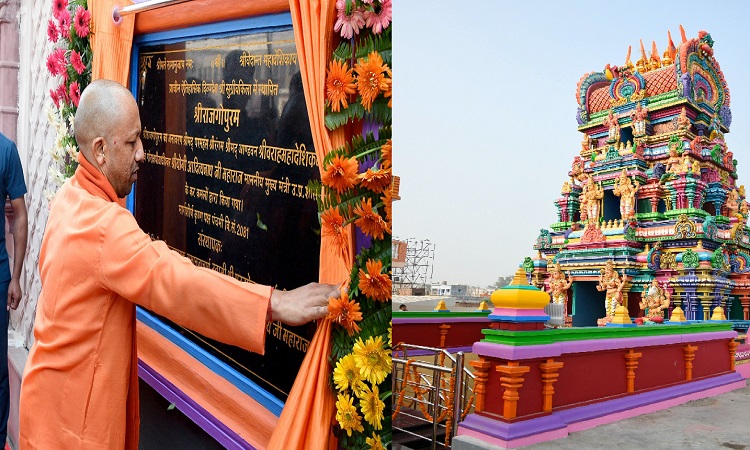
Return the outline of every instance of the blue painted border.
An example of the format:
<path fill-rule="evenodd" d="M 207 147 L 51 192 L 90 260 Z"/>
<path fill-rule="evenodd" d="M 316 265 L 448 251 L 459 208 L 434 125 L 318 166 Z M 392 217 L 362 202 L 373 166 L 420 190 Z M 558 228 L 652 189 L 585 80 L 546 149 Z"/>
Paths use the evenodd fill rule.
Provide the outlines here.
<path fill-rule="evenodd" d="M 252 381 L 196 344 L 186 338 L 141 307 L 137 306 L 137 319 L 142 323 L 151 328 L 217 374 L 230 382 L 243 392 L 257 401 L 278 417 L 281 413 L 284 403 Z"/>
<path fill-rule="evenodd" d="M 192 39 L 228 37 L 241 34 L 283 31 L 292 29 L 291 13 L 286 12 L 185 28 L 136 36 L 133 41 L 133 48 L 131 56 L 130 84 L 132 93 L 137 99 L 138 72 L 132 68 L 137 67 L 141 47 L 145 45 L 166 44 Z M 142 308 L 137 307 L 137 318 L 145 325 L 153 329 L 220 376 L 226 379 L 243 392 L 251 397 L 275 415 L 280 416 L 284 403 L 230 366 L 178 333 Z M 136 185 L 126 199 L 126 208 L 134 214 Z"/>

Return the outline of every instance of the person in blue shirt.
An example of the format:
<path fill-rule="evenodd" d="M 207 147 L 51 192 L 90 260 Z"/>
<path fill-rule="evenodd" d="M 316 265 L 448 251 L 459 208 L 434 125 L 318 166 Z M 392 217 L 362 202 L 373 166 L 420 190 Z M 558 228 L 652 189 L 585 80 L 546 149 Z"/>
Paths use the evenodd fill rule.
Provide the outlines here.
<path fill-rule="evenodd" d="M 18 306 L 22 296 L 20 281 L 27 241 L 27 213 L 24 195 L 27 191 L 21 163 L 16 145 L 0 132 L 0 198 L 4 207 L 6 198 L 10 198 L 10 202 L 15 218 L 12 228 L 14 254 L 12 272 L 9 263 L 9 257 L 6 249 L 5 234 L 5 213 L 0 214 L 0 298 L 7 298 L 7 305 L 5 309 L 0 308 L 0 329 L 2 333 L 0 339 L 0 443 L 5 444 L 7 435 L 7 424 L 10 405 L 9 396 L 8 361 L 8 344 L 7 336 L 10 308 L 15 310 Z"/>

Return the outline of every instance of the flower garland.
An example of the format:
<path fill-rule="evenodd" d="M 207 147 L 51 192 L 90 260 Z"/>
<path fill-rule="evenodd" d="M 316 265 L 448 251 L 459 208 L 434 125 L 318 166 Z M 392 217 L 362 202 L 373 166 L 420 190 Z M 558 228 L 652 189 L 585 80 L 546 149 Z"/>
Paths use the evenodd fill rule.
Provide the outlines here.
<path fill-rule="evenodd" d="M 91 71 L 92 51 L 89 40 L 92 33 L 91 13 L 87 8 L 87 0 L 52 0 L 53 19 L 48 20 L 47 29 L 48 40 L 56 45 L 47 58 L 46 65 L 50 74 L 62 81 L 55 89 L 50 90 L 51 104 L 48 109 L 48 119 L 56 133 L 54 144 L 50 151 L 54 164 L 50 166 L 49 172 L 55 185 L 54 190 L 45 192 L 46 198 L 51 199 L 65 180 L 73 175 L 77 166 L 78 147 L 74 135 L 74 119 L 81 93 L 91 81 Z"/>
<path fill-rule="evenodd" d="M 331 362 L 333 367 L 332 386 L 337 395 L 335 433 L 338 437 L 340 448 L 366 449 L 383 449 L 391 444 L 391 324 L 391 200 L 393 188 L 391 126 L 391 0 L 336 0 L 337 20 L 333 29 L 345 39 L 335 50 L 327 70 L 326 85 L 326 127 L 331 130 L 346 126 L 348 130 L 367 130 L 354 134 L 346 145 L 329 153 L 323 161 L 322 186 L 317 185 L 323 235 L 329 237 L 343 255 L 348 255 L 351 238 L 347 233 L 347 225 L 355 224 L 357 258 L 349 278 L 348 291 L 329 303 L 329 316 L 334 323 Z"/>

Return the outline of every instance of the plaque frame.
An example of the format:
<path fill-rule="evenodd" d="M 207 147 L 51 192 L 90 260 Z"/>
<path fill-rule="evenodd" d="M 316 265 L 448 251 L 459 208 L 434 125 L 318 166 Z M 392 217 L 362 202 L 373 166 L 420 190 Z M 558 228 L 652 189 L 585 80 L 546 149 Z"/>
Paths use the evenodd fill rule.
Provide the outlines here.
<path fill-rule="evenodd" d="M 150 331 L 146 335 L 157 335 L 156 339 L 173 344 L 190 356 L 194 364 L 207 367 L 218 377 L 227 381 L 250 399 L 245 417 L 247 421 L 252 421 L 260 414 L 259 420 L 268 423 L 269 414 L 256 411 L 258 404 L 272 415 L 273 427 L 283 408 L 284 402 L 230 366 L 180 334 L 145 309 L 137 307 L 138 327 L 147 327 Z M 289 11 L 210 24 L 197 25 L 170 31 L 160 31 L 134 36 L 131 56 L 130 85 L 131 92 L 137 99 L 138 91 L 138 65 L 140 50 L 144 46 L 173 43 L 196 39 L 227 37 L 242 34 L 292 30 L 292 20 Z M 233 430 L 219 418 L 202 408 L 185 407 L 186 404 L 201 404 L 200 400 L 193 398 L 182 390 L 181 378 L 184 374 L 172 373 L 162 366 L 162 370 L 155 369 L 142 359 L 139 349 L 139 376 L 219 442 L 230 448 L 252 448 L 259 444 L 263 446 L 272 429 L 268 432 L 268 436 L 255 436 L 246 442 L 248 430 Z M 131 213 L 135 214 L 135 187 L 126 199 L 126 206 Z M 138 340 L 143 339 L 142 333 L 138 333 Z M 168 382 L 159 382 L 158 378 L 162 378 Z"/>

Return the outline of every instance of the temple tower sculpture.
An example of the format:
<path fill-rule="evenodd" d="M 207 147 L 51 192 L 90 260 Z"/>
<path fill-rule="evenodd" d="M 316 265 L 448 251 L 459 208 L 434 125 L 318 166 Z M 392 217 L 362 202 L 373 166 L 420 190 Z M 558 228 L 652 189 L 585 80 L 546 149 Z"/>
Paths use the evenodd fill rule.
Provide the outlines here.
<path fill-rule="evenodd" d="M 531 280 L 540 287 L 548 282 L 547 264 L 556 264 L 573 282 L 568 294 L 567 309 L 575 326 L 592 326 L 605 316 L 605 292 L 597 288 L 605 271 L 627 281 L 620 288 L 622 302 L 633 318 L 643 314 L 639 307 L 643 292 L 655 279 L 671 293 L 672 305 L 664 314 L 668 317 L 675 306 L 681 306 L 689 320 L 708 319 L 716 306 L 722 306 L 729 318 L 747 320 L 750 303 L 750 244 L 747 225 L 748 209 L 745 188 L 737 182 L 737 163 L 725 140 L 731 124 L 730 92 L 714 53 L 714 43 L 710 34 L 701 30 L 696 38 L 687 39 L 681 26 L 682 40 L 675 46 L 670 34 L 666 50 L 660 55 L 654 42 L 649 56 L 640 44 L 640 58 L 633 65 L 630 50 L 622 67 L 606 65 L 603 71 L 585 73 L 576 86 L 578 130 L 583 134 L 580 151 L 574 158 L 557 201 L 557 222 L 542 230 L 534 247 L 538 256 L 524 265 Z"/>

